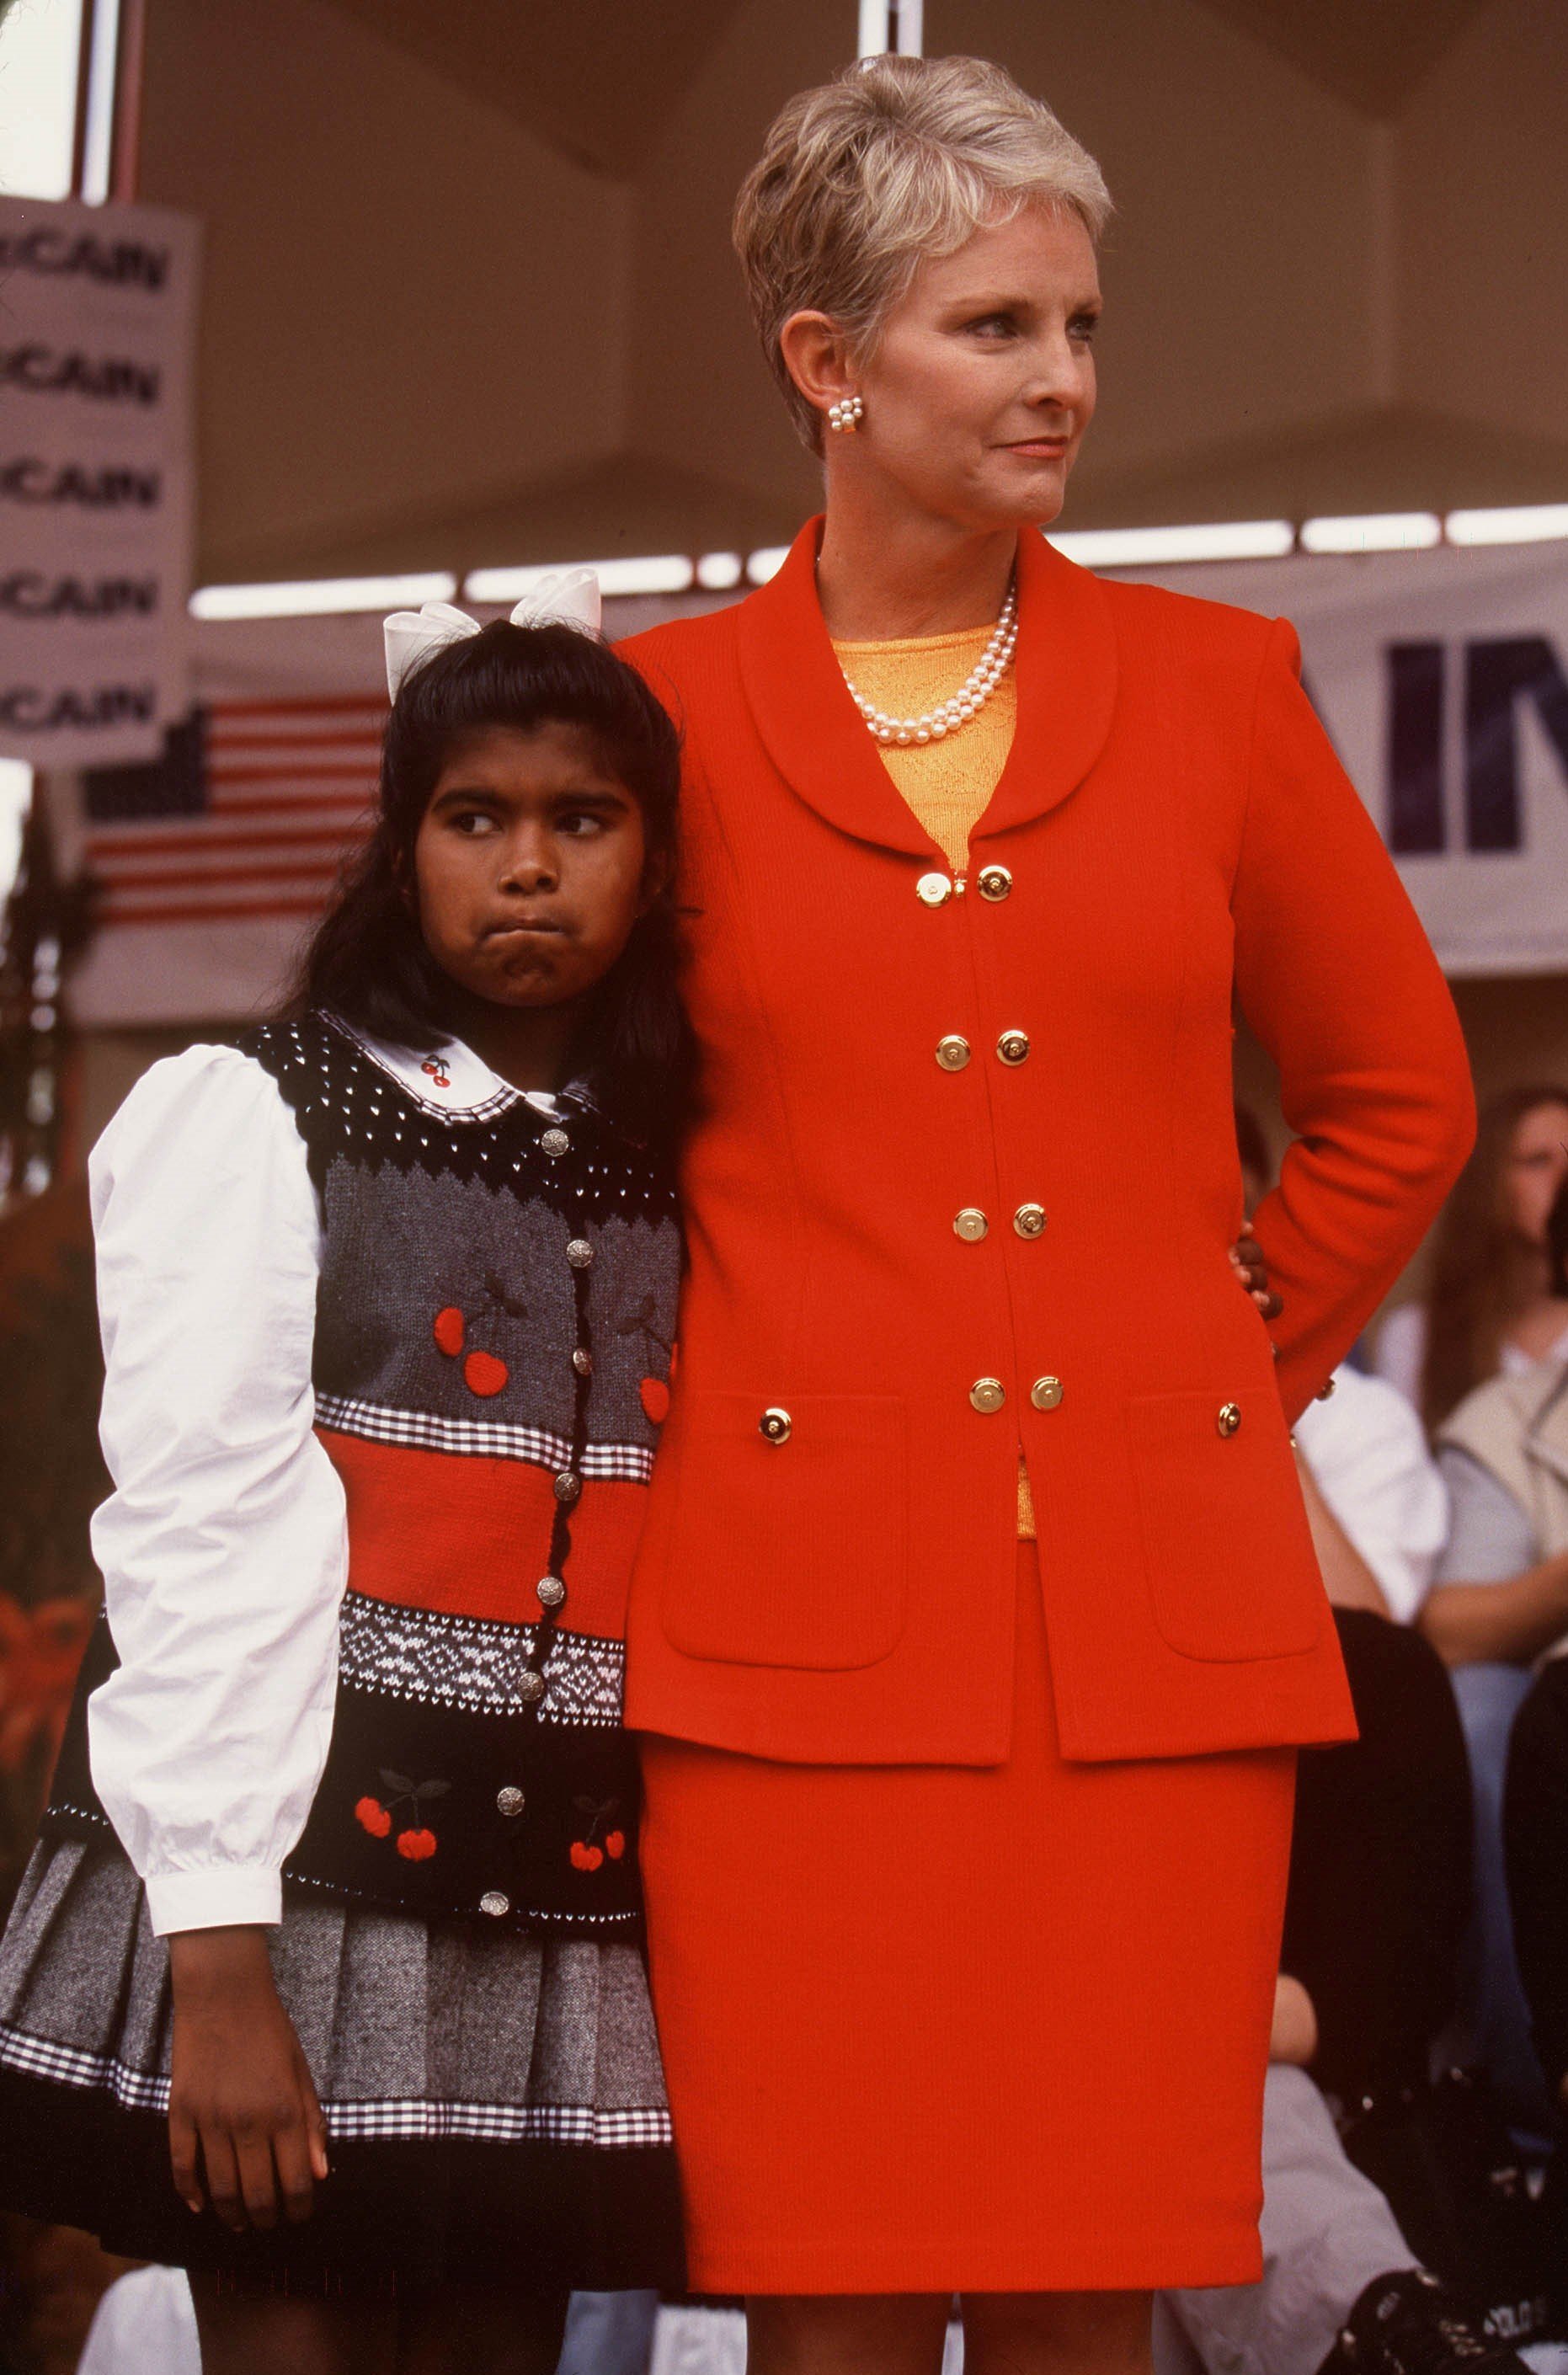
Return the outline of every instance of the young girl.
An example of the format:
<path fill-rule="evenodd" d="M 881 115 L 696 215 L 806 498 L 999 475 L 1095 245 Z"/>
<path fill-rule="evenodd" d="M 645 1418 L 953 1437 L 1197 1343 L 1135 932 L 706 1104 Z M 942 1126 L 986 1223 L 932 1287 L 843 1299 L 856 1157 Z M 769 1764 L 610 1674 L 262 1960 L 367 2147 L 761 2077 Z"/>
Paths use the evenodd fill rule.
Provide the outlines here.
<path fill-rule="evenodd" d="M 96 1148 L 91 1171 L 107 1377 L 101 1432 L 117 1488 L 94 1524 L 108 1595 L 35 1854 L 0 1950 L 0 2126 L 15 2206 L 95 2231 L 111 2250 L 191 2269 L 206 2367 L 553 2367 L 568 2288 L 679 2284 L 682 2262 L 668 2113 L 643 1973 L 633 1748 L 620 1726 L 624 1596 L 670 1376 L 679 1251 L 669 1161 L 690 1074 L 674 980 L 677 735 L 643 683 L 594 637 L 524 607 L 483 631 L 451 610 L 387 621 L 394 704 L 371 842 L 310 949 L 290 1017 L 153 1067 Z M 598 603 L 593 584 L 543 593 L 544 615 Z"/>

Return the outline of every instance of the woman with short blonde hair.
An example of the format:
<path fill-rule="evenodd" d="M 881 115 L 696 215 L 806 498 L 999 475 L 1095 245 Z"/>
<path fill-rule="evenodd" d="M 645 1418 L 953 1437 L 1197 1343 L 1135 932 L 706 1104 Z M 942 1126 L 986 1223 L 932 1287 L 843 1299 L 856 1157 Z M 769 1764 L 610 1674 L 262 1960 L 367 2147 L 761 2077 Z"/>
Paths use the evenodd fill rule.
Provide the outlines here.
<path fill-rule="evenodd" d="M 792 99 L 774 119 L 760 157 L 742 184 L 734 212 L 733 235 L 761 348 L 801 439 L 812 452 L 822 453 L 822 414 L 796 383 L 784 357 L 780 335 L 793 313 L 817 307 L 832 317 L 864 358 L 889 307 L 903 292 L 922 258 L 953 253 L 980 227 L 1032 204 L 1070 211 L 1098 241 L 1113 209 L 1100 167 L 1044 103 L 1025 95 L 1004 70 L 987 62 L 961 57 L 925 62 L 888 56 Z"/>
<path fill-rule="evenodd" d="M 759 330 L 796 424 L 823 456 L 827 500 L 772 582 L 732 609 L 654 630 L 623 647 L 683 717 L 687 998 L 704 1061 L 703 1109 L 683 1165 L 690 1244 L 679 1375 L 631 1592 L 627 1709 L 643 1738 L 651 1969 L 682 2163 L 693 2285 L 749 2296 L 752 2375 L 936 2375 L 951 2295 L 962 2296 L 968 2375 L 1129 2375 L 1147 2364 L 1150 2289 L 1256 2278 L 1261 2114 L 1299 1743 L 1347 1737 L 1352 1717 L 1287 1432 L 1413 1251 L 1469 1145 L 1468 1075 L 1451 1001 L 1391 864 L 1302 693 L 1288 626 L 1076 570 L 1043 540 L 1092 412 L 1103 181 L 1049 111 L 982 61 L 884 59 L 789 102 L 741 195 L 736 230 Z M 1285 1306 L 1272 1331 L 1231 1259 L 1244 1206 L 1232 1113 L 1232 996 L 1278 1060 L 1295 1144 L 1254 1223 Z"/>

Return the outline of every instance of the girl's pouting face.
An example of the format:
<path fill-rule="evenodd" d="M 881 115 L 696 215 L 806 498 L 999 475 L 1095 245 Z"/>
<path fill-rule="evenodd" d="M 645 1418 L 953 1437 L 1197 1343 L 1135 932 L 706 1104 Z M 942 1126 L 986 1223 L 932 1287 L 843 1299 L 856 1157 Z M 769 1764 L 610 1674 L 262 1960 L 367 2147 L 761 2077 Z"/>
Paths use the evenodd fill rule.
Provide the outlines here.
<path fill-rule="evenodd" d="M 594 737 L 580 726 L 548 721 L 528 732 L 500 727 L 478 730 L 456 744 L 439 775 L 414 844 L 415 885 L 421 934 L 441 969 L 466 993 L 498 1007 L 535 1009 L 562 1005 L 589 992 L 614 964 L 658 885 L 649 883 L 644 821 L 636 799 L 607 772 Z"/>

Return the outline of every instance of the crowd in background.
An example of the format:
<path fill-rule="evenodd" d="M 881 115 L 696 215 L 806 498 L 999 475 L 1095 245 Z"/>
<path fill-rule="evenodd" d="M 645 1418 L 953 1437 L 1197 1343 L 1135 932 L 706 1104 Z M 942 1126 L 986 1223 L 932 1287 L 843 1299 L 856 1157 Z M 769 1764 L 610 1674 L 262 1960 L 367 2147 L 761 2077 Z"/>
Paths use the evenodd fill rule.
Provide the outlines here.
<path fill-rule="evenodd" d="M 1206 2365 L 1246 2363 L 1292 2375 L 1322 2364 L 1325 2334 L 1347 2365 L 1370 2356 L 1357 2324 L 1427 2269 L 1487 2307 L 1498 2335 L 1520 2342 L 1568 2328 L 1568 2218 L 1562 2116 L 1568 2106 L 1568 1088 L 1546 1084 L 1510 1092 L 1483 1114 L 1475 1152 L 1436 1231 L 1425 1296 L 1393 1312 L 1298 1424 L 1295 1440 L 1304 1497 L 1352 1684 L 1361 1737 L 1350 1746 L 1303 1751 L 1266 2130 L 1265 2283 L 1251 2293 L 1173 2298 L 1170 2315 Z M 1237 1127 L 1251 1200 L 1268 1186 L 1267 1147 L 1255 1118 L 1243 1110 Z"/>

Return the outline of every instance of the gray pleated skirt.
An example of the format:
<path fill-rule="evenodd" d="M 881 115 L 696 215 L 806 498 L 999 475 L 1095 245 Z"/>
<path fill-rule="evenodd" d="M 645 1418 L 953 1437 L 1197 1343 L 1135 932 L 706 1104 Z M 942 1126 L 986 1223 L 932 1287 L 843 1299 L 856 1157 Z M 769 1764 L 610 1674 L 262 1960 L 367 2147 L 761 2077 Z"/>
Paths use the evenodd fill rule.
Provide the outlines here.
<path fill-rule="evenodd" d="M 172 2017 L 167 1949 L 150 1930 L 144 1891 L 118 1846 L 42 1840 L 33 1854 L 0 1946 L 0 2130 L 7 2137 L 0 2192 L 14 2207 L 84 2227 L 132 2257 L 410 2286 L 485 2280 L 531 2288 L 681 2285 L 683 2275 L 669 2112 L 640 1945 L 546 1937 L 379 1910 L 287 1887 L 284 1921 L 268 1934 L 277 1991 L 300 2038 L 328 2125 L 333 2167 L 310 2223 L 285 2232 L 234 2239 L 208 2212 L 196 2220 L 172 2194 L 166 2136 Z"/>

